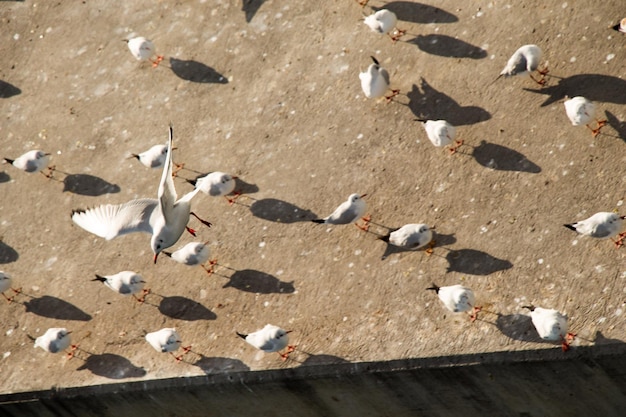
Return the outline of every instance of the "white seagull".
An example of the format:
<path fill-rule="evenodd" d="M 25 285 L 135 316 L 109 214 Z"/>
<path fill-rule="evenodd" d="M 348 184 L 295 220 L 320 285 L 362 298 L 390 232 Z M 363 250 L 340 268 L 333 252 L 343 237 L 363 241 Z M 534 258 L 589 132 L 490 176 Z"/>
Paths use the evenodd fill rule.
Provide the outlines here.
<path fill-rule="evenodd" d="M 620 21 L 621 22 L 612 27 L 615 30 L 624 33 L 626 33 L 626 18 L 624 18 Z"/>
<path fill-rule="evenodd" d="M 123 271 L 116 274 L 107 276 L 103 276 L 96 274 L 96 278 L 91 281 L 99 281 L 105 284 L 109 288 L 119 294 L 127 296 L 127 295 L 131 295 L 139 302 L 145 302 L 145 296 L 151 291 L 148 289 L 144 289 L 144 284 L 147 283 L 143 280 L 142 276 L 132 271 Z M 135 294 L 142 292 L 142 295 L 139 299 Z"/>
<path fill-rule="evenodd" d="M 231 205 L 241 193 L 237 191 L 232 198 L 225 197 L 234 191 L 236 184 L 235 180 L 239 177 L 222 172 L 216 171 L 195 180 L 186 180 L 208 196 L 224 196 Z"/>
<path fill-rule="evenodd" d="M 363 217 L 367 207 L 366 203 L 363 199 L 367 194 L 360 195 L 355 193 L 350 195 L 347 201 L 344 202 L 337 207 L 332 214 L 322 219 L 313 219 L 312 221 L 319 224 L 325 223 L 326 224 L 338 225 L 354 223 L 359 228 L 365 231 L 369 229 L 370 216 Z M 360 218 L 364 221 L 364 225 L 360 225 L 357 223 Z"/>
<path fill-rule="evenodd" d="M 531 310 L 531 316 L 532 322 L 542 340 L 551 341 L 561 341 L 562 351 L 567 351 L 571 342 L 575 337 L 575 333 L 568 333 L 568 326 L 567 317 L 556 310 L 552 309 L 546 309 L 531 305 L 522 307 Z"/>
<path fill-rule="evenodd" d="M 56 353 L 71 348 L 70 352 L 67 352 L 67 357 L 71 359 L 74 355 L 74 351 L 77 349 L 78 345 L 71 345 L 71 341 L 70 332 L 65 328 L 49 328 L 43 335 L 36 338 L 34 346 L 35 348 L 39 347 L 50 353 Z"/>
<path fill-rule="evenodd" d="M 626 219 L 626 216 L 619 216 L 618 214 L 611 212 L 599 212 L 586 219 L 573 223 L 563 225 L 567 228 L 583 235 L 603 239 L 611 239 L 619 233 L 622 228 L 623 220 Z M 618 248 L 623 245 L 622 241 L 626 236 L 626 232 L 619 234 L 617 241 L 613 241 Z"/>
<path fill-rule="evenodd" d="M 179 362 L 182 360 L 183 356 L 191 350 L 191 346 L 182 347 L 183 351 L 181 355 L 177 356 L 172 352 L 176 351 L 181 345 L 180 337 L 174 328 L 164 328 L 155 332 L 147 333 L 145 336 L 146 341 L 158 352 L 169 353 Z"/>
<path fill-rule="evenodd" d="M 141 61 L 145 61 L 149 60 L 152 64 L 153 67 L 157 67 L 162 60 L 164 59 L 163 55 L 157 55 L 155 47 L 152 41 L 149 40 L 144 37 L 137 37 L 127 40 L 123 40 L 128 43 L 128 47 L 131 53 L 136 59 Z M 155 56 L 155 59 L 151 59 Z"/>
<path fill-rule="evenodd" d="M 538 67 L 541 59 L 542 53 L 541 49 L 536 45 L 524 45 L 517 50 L 511 57 L 502 71 L 496 80 L 503 76 L 514 76 L 518 75 L 523 76 L 528 75 L 534 81 L 541 85 L 545 85 L 545 79 L 543 78 L 549 71 L 547 69 L 538 70 Z M 535 79 L 532 74 L 536 69 L 542 77 L 540 80 Z"/>
<path fill-rule="evenodd" d="M 172 145 L 173 131 L 170 125 L 167 156 L 160 182 L 158 192 L 158 199 L 147 198 L 132 200 L 126 203 L 118 205 L 103 205 L 86 210 L 74 210 L 71 217 L 74 222 L 84 229 L 100 237 L 110 240 L 122 235 L 135 232 L 144 232 L 152 234 L 151 241 L 151 248 L 154 254 L 153 261 L 157 263 L 157 257 L 161 251 L 175 244 L 186 228 L 195 237 L 195 231 L 186 226 L 191 214 L 209 228 L 210 223 L 198 217 L 195 213 L 191 212 L 191 200 L 200 189 L 195 189 L 178 200 L 172 177 Z"/>
<path fill-rule="evenodd" d="M 389 74 L 379 63 L 375 57 L 371 56 L 373 62 L 366 71 L 359 74 L 362 90 L 367 98 L 379 98 L 384 96 L 390 85 Z M 392 90 L 392 94 L 385 97 L 388 102 L 399 93 L 399 90 Z"/>
<path fill-rule="evenodd" d="M 598 135 L 602 127 L 606 124 L 607 120 L 600 120 L 595 117 L 596 107 L 593 102 L 581 96 L 577 96 L 566 100 L 564 103 L 566 113 L 573 126 L 585 125 L 591 132 L 594 137 Z M 594 129 L 588 125 L 595 120 L 597 124 L 597 128 Z"/>
<path fill-rule="evenodd" d="M 264 328 L 255 332 L 248 334 L 244 334 L 236 332 L 238 336 L 244 339 L 248 343 L 256 348 L 261 350 L 267 353 L 276 352 L 280 355 L 283 360 L 287 359 L 290 353 L 294 351 L 296 346 L 290 345 L 288 343 L 288 334 L 292 331 L 287 331 L 271 324 L 267 324 Z M 280 352 L 287 347 L 285 354 Z"/>
<path fill-rule="evenodd" d="M 432 234 L 432 230 L 425 224 L 407 224 L 379 239 L 398 247 L 409 250 L 417 250 L 427 245 L 431 245 L 433 241 Z M 430 250 L 432 251 L 432 246 Z"/>
<path fill-rule="evenodd" d="M 132 153 L 130 157 L 137 159 L 140 163 L 148 168 L 156 169 L 162 167 L 166 161 L 167 153 L 167 144 L 162 145 L 155 145 L 146 151 L 138 154 Z M 176 176 L 177 172 L 181 170 L 184 166 L 184 164 L 178 164 L 174 162 L 175 168 L 173 171 L 173 175 Z M 172 149 L 173 150 L 177 149 L 174 146 Z"/>
<path fill-rule="evenodd" d="M 3 296 L 9 303 L 13 301 L 16 295 L 22 292 L 21 288 L 16 289 L 12 288 L 12 278 L 6 273 L 0 270 L 0 292 Z M 4 293 L 10 289 L 13 291 L 14 295 L 11 297 L 9 297 Z"/>
<path fill-rule="evenodd" d="M 435 147 L 443 147 L 450 146 L 454 141 L 454 145 L 449 148 L 450 155 L 451 154 L 455 153 L 458 148 L 463 144 L 463 140 L 454 140 L 456 135 L 456 128 L 448 122 L 444 120 L 434 120 L 414 119 L 417 121 L 422 122 L 428 138 Z"/>
<path fill-rule="evenodd" d="M 172 253 L 172 252 L 163 251 L 163 254 L 170 257 L 177 262 L 189 266 L 201 265 L 204 270 L 210 275 L 214 272 L 213 266 L 217 263 L 217 260 L 211 260 L 208 269 L 205 265 L 209 257 L 210 252 L 208 242 L 191 242 Z"/>
<path fill-rule="evenodd" d="M 477 319 L 477 313 L 483 308 L 475 306 L 475 295 L 471 289 L 458 284 L 456 285 L 440 287 L 433 283 L 432 287 L 426 289 L 435 291 L 440 299 L 449 311 L 455 312 L 467 312 L 471 310 L 470 320 L 473 322 Z"/>
<path fill-rule="evenodd" d="M 394 43 L 407 31 L 398 29 L 396 31 L 396 35 L 392 36 L 390 32 L 396 29 L 397 17 L 392 11 L 386 9 L 382 9 L 364 18 L 364 22 L 372 31 L 389 35 Z"/>
<path fill-rule="evenodd" d="M 11 164 L 17 168 L 29 173 L 34 173 L 39 172 L 48 178 L 52 178 L 52 171 L 54 171 L 54 166 L 49 166 L 50 154 L 40 150 L 31 150 L 15 159 L 4 158 L 4 161 Z M 41 172 L 46 168 L 48 169 L 48 173 Z"/>

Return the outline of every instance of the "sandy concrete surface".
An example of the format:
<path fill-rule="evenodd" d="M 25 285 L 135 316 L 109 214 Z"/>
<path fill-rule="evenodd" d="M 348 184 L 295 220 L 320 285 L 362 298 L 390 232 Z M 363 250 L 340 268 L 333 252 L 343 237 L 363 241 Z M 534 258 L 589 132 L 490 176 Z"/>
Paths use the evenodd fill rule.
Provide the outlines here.
<path fill-rule="evenodd" d="M 389 3 L 407 34 L 394 45 L 388 37 L 371 32 L 360 20 L 383 2 L 373 0 L 364 10 L 354 1 L 205 1 L 132 1 L 1 2 L 0 105 L 0 156 L 13 158 L 31 149 L 45 149 L 58 169 L 53 180 L 6 165 L 0 166 L 0 269 L 10 274 L 24 293 L 1 306 L 0 373 L 3 393 L 90 384 L 330 363 L 369 361 L 559 347 L 540 342 L 522 305 L 530 303 L 567 312 L 577 346 L 625 340 L 626 250 L 604 241 L 581 238 L 562 226 L 600 211 L 625 210 L 626 36 L 610 29 L 624 15 L 623 2 L 552 1 Z M 175 161 L 187 164 L 175 182 L 179 195 L 193 188 L 182 179 L 217 170 L 236 174 L 243 194 L 232 207 L 224 199 L 197 195 L 192 210 L 214 223 L 210 230 L 191 220 L 200 240 L 208 240 L 219 265 L 213 276 L 163 257 L 153 266 L 148 234 L 134 234 L 106 242 L 71 223 L 71 210 L 156 195 L 160 174 L 127 157 L 166 140 L 168 123 L 174 126 Z M 550 73 L 543 88 L 526 78 L 494 80 L 517 47 L 533 42 L 542 48 Z M 408 222 L 436 225 L 435 253 L 391 251 L 377 236 Z M 288 329 L 297 349 L 284 364 L 277 355 L 260 353 L 237 337 L 234 331 L 251 332 L 270 322 Z M 365 193 L 373 223 L 368 234 L 352 226 L 317 225 L 308 220 L 327 214 L 354 192 Z M 449 314 L 428 287 L 433 281 L 440 285 L 463 283 L 473 288 L 485 311 L 473 325 L 464 314 Z M 376 55 L 402 93 L 392 104 L 363 98 L 358 76 L 370 63 Z M 564 113 L 564 95 L 593 99 L 609 124 L 595 140 L 586 128 L 572 126 Z M 142 306 L 90 279 L 124 270 L 140 272 L 153 292 Z M 416 117 L 449 120 L 467 145 L 451 156 L 430 144 Z M 174 326 L 193 350 L 181 363 L 153 350 L 143 339 L 143 333 Z M 81 349 L 73 360 L 34 348 L 31 340 L 50 327 L 68 327 Z M 166 58 L 158 68 L 134 60 L 122 40 L 136 35 L 148 36 Z M 195 239 L 185 233 L 174 249 Z"/>

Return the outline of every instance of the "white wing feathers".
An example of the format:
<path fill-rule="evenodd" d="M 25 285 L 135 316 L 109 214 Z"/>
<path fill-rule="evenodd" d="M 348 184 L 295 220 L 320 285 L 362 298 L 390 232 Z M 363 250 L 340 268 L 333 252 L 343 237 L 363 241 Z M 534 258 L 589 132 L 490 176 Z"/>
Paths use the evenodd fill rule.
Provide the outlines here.
<path fill-rule="evenodd" d="M 166 224 L 170 224 L 174 221 L 173 216 L 173 209 L 177 200 L 177 196 L 172 175 L 172 153 L 173 131 L 172 127 L 170 124 L 169 133 L 169 138 L 165 163 L 167 167 L 163 171 L 159 186 L 158 195 L 159 203 L 161 211 L 165 219 Z"/>
<path fill-rule="evenodd" d="M 122 235 L 135 232 L 144 232 L 152 234 L 152 228 L 150 224 L 150 218 L 158 202 L 156 199 L 146 199 L 133 200 L 119 205 L 103 205 L 86 210 L 75 210 L 72 214 L 72 220 L 80 227 L 98 236 L 109 240 Z"/>

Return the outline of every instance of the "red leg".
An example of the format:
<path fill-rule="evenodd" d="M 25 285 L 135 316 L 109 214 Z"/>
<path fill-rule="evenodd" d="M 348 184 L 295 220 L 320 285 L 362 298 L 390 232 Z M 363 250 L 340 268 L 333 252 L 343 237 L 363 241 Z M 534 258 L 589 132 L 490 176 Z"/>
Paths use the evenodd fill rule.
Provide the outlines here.
<path fill-rule="evenodd" d="M 396 27 L 395 31 L 395 35 L 390 35 L 391 38 L 393 43 L 395 44 L 405 33 L 406 35 L 406 30 L 398 29 Z"/>
<path fill-rule="evenodd" d="M 235 191 L 233 195 L 234 196 L 230 198 L 225 196 L 230 206 L 231 205 L 232 205 L 242 193 L 240 192 L 242 191 Z"/>
<path fill-rule="evenodd" d="M 482 307 L 478 306 L 473 308 L 473 311 L 470 317 L 470 321 L 472 322 L 476 321 L 477 317 L 477 313 L 482 310 Z"/>
<path fill-rule="evenodd" d="M 546 81 L 544 78 L 542 78 L 538 80 L 533 77 L 532 74 L 529 74 L 530 78 L 537 83 L 542 86 L 545 85 Z"/>
<path fill-rule="evenodd" d="M 14 297 L 8 297 L 6 294 L 2 293 L 3 297 L 7 300 L 8 303 L 11 303 L 13 301 Z"/>
<path fill-rule="evenodd" d="M 208 269 L 205 265 L 202 265 L 203 269 L 210 275 L 214 273 L 214 265 L 217 265 L 217 259 L 215 259 L 209 261 L 209 265 Z"/>
<path fill-rule="evenodd" d="M 163 61 L 164 57 L 163 55 L 157 55 L 156 59 L 154 61 L 152 60 L 149 61 L 153 63 L 152 64 L 153 68 L 155 68 Z"/>
<path fill-rule="evenodd" d="M 192 236 L 196 237 L 196 231 L 193 229 L 187 226 L 186 225 L 186 229 Z"/>
<path fill-rule="evenodd" d="M 211 223 L 207 221 L 202 219 L 193 212 L 191 212 L 189 213 L 198 219 L 202 224 L 203 224 L 208 227 L 211 227 L 212 224 Z"/>
<path fill-rule="evenodd" d="M 391 95 L 385 97 L 387 103 L 391 102 L 395 96 L 397 96 L 400 92 L 399 88 L 391 91 Z"/>

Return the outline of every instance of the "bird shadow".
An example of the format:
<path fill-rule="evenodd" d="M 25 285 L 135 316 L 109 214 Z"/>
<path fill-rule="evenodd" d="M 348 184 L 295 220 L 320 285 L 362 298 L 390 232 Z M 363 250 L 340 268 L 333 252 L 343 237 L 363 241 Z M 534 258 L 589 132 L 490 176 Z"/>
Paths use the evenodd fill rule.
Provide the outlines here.
<path fill-rule="evenodd" d="M 102 354 L 91 354 L 80 367 L 76 369 L 78 371 L 87 369 L 95 375 L 102 376 L 111 379 L 137 378 L 145 376 L 147 373 L 143 367 L 138 367 L 134 365 L 126 358 L 119 355 L 108 353 Z"/>
<path fill-rule="evenodd" d="M 424 24 L 429 23 L 451 23 L 456 22 L 459 20 L 457 16 L 437 7 L 421 3 L 405 1 L 392 1 L 384 5 L 384 7 L 372 7 L 373 11 L 377 11 L 384 8 L 394 13 L 399 20 L 416 23 L 420 23 Z"/>
<path fill-rule="evenodd" d="M 414 44 L 422 51 L 430 54 L 445 57 L 458 58 L 482 59 L 487 57 L 487 51 L 479 47 L 458 39 L 445 35 L 433 34 L 427 35 L 419 35 L 410 40 L 406 41 L 406 43 Z"/>
<path fill-rule="evenodd" d="M 599 102 L 608 102 L 618 104 L 626 104 L 626 80 L 616 77 L 599 74 L 578 74 L 573 76 L 564 78 L 554 76 L 551 78 L 559 78 L 558 85 L 547 86 L 537 89 L 524 88 L 524 90 L 531 92 L 550 96 L 541 104 L 541 108 L 563 99 L 566 95 L 570 97 L 582 96 L 592 101 Z"/>
<path fill-rule="evenodd" d="M 218 357 L 208 357 L 199 354 L 201 358 L 192 364 L 199 367 L 206 374 L 226 373 L 235 372 L 243 372 L 251 370 L 246 364 L 239 360 L 230 358 Z"/>
<path fill-rule="evenodd" d="M 0 183 L 2 183 L 9 182 L 11 178 L 9 174 L 8 175 L 5 171 L 1 171 L 3 172 L 0 172 Z"/>
<path fill-rule="evenodd" d="M 267 199 L 255 200 L 250 206 L 250 211 L 254 216 L 265 220 L 282 223 L 293 223 L 305 221 L 309 221 L 317 217 L 315 214 L 309 210 L 305 210 L 290 203 L 281 200 L 270 198 L 265 198 Z"/>
<path fill-rule="evenodd" d="M 63 180 L 64 187 L 62 192 L 69 192 L 74 194 L 90 196 L 98 196 L 106 194 L 111 194 L 120 192 L 120 187 L 105 180 L 99 177 L 87 174 L 68 174 Z"/>
<path fill-rule="evenodd" d="M 531 317 L 527 315 L 516 313 L 518 314 L 498 315 L 495 324 L 500 332 L 511 339 L 520 341 L 531 342 L 543 342 L 534 328 Z"/>
<path fill-rule="evenodd" d="M 226 84 L 228 83 L 228 79 L 214 69 L 200 62 L 192 60 L 182 60 L 174 58 L 170 58 L 170 66 L 175 75 L 184 80 L 199 83 L 207 83 Z"/>
<path fill-rule="evenodd" d="M 471 249 L 463 249 L 459 250 L 450 250 L 445 257 L 449 264 L 446 273 L 452 272 L 456 272 L 474 275 L 489 275 L 495 272 L 512 268 L 513 264 L 507 260 L 497 258 L 482 251 Z"/>
<path fill-rule="evenodd" d="M 617 133 L 619 138 L 626 142 L 626 121 L 622 121 L 618 119 L 615 115 L 608 111 L 605 111 L 605 115 L 607 120 L 607 124 L 611 126 Z M 602 131 L 601 135 L 611 136 L 603 132 Z"/>
<path fill-rule="evenodd" d="M 280 280 L 272 275 L 256 270 L 245 269 L 245 270 L 235 271 L 229 278 L 229 282 L 224 284 L 222 288 L 232 287 L 245 292 L 270 294 L 271 293 L 291 293 L 295 292 L 294 281 L 288 282 Z"/>
<path fill-rule="evenodd" d="M 623 344 L 624 342 L 623 341 L 619 339 L 615 339 L 607 338 L 598 330 L 595 335 L 594 341 L 594 345 L 598 346 L 601 345 L 619 344 Z"/>
<path fill-rule="evenodd" d="M 217 315 L 216 314 L 201 304 L 188 298 L 180 296 L 171 296 L 169 297 L 163 297 L 158 307 L 160 313 L 168 317 L 187 321 L 208 320 L 217 320 Z"/>
<path fill-rule="evenodd" d="M 524 155 L 519 152 L 504 146 L 482 140 L 479 146 L 473 148 L 471 155 L 480 165 L 494 170 L 507 171 L 515 171 L 533 173 L 540 173 L 541 169 L 538 165 L 527 159 Z"/>
<path fill-rule="evenodd" d="M 245 14 L 246 22 L 249 23 L 255 15 L 265 0 L 243 0 L 242 9 L 241 9 Z"/>
<path fill-rule="evenodd" d="M 21 303 L 26 307 L 26 312 L 30 312 L 40 316 L 61 320 L 89 321 L 93 317 L 74 305 L 68 302 L 53 296 L 44 295 L 44 296 L 36 298 L 32 298 L 28 301 Z"/>
<path fill-rule="evenodd" d="M 420 87 L 414 84 L 411 91 L 407 95 L 409 102 L 407 105 L 418 118 L 433 120 L 445 120 L 455 126 L 475 124 L 487 120 L 491 119 L 491 114 L 482 108 L 477 106 L 462 106 L 445 94 L 435 89 L 421 77 Z"/>
<path fill-rule="evenodd" d="M 14 262 L 19 258 L 18 252 L 10 246 L 0 240 L 0 264 L 4 264 Z"/>
<path fill-rule="evenodd" d="M 453 234 L 439 234 L 434 230 L 432 230 L 434 244 L 433 248 L 441 247 L 453 244 L 457 241 Z M 407 252 L 424 252 L 428 247 L 424 247 L 418 250 L 413 250 L 401 248 L 396 246 L 389 243 L 386 243 L 385 251 L 381 257 L 381 260 L 384 260 L 388 257 L 392 255 Z M 397 228 L 389 230 L 391 232 L 399 229 Z"/>
<path fill-rule="evenodd" d="M 8 98 L 21 94 L 21 90 L 17 87 L 5 81 L 1 80 L 0 81 L 0 98 Z"/>

